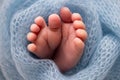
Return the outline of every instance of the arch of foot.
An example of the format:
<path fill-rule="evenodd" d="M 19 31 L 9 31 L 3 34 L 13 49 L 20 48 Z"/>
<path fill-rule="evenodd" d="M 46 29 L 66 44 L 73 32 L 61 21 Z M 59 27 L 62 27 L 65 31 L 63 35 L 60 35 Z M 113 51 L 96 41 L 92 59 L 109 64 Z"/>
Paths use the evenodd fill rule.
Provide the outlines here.
<path fill-rule="evenodd" d="M 102 31 L 101 26 L 99 21 L 99 17 L 97 14 L 96 10 L 93 5 L 93 4 L 86 3 L 80 4 L 76 1 L 72 3 L 68 1 L 69 2 L 65 5 L 67 6 L 72 10 L 81 14 L 83 18 L 84 23 L 85 22 L 88 34 L 88 40 L 86 42 L 86 46 L 84 52 L 84 54 L 81 60 L 76 67 L 72 70 L 71 70 L 73 75 L 74 74 L 76 75 L 66 76 L 62 74 L 61 74 L 56 66 L 53 61 L 49 60 L 39 60 L 30 55 L 27 50 L 26 47 L 28 43 L 26 39 L 26 35 L 29 30 L 29 27 L 35 17 L 40 15 L 47 19 L 47 16 L 52 13 L 58 13 L 58 12 L 61 6 L 62 7 L 65 2 L 64 0 L 63 0 L 56 2 L 52 0 L 39 0 L 35 2 L 35 3 L 23 10 L 16 12 L 12 20 L 11 25 L 11 32 L 12 56 L 15 63 L 18 71 L 22 77 L 26 80 L 32 80 L 36 79 L 37 80 L 39 79 L 44 80 L 49 80 L 47 79 L 54 80 L 96 80 L 101 80 L 104 78 L 108 71 L 112 66 L 117 57 L 120 46 L 119 48 L 118 44 L 120 44 L 117 37 L 115 35 L 109 34 L 102 37 Z M 50 4 L 52 5 L 47 5 L 45 4 Z M 70 72 L 66 73 L 69 74 Z M 57 3 L 57 8 L 56 6 Z M 78 71 L 77 73 L 75 72 Z"/>

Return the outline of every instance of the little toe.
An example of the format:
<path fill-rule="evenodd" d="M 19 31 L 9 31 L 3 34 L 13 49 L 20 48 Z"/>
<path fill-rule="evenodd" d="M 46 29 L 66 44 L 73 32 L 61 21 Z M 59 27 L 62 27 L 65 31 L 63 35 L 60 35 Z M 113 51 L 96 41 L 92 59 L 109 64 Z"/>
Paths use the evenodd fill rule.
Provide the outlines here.
<path fill-rule="evenodd" d="M 33 43 L 32 43 L 28 45 L 27 48 L 29 51 L 35 53 L 36 49 L 37 51 L 37 46 Z"/>
<path fill-rule="evenodd" d="M 67 23 L 72 22 L 71 15 L 72 17 L 72 12 L 68 9 L 70 8 L 64 7 L 62 9 L 61 7 L 60 14 L 62 21 Z"/>
<path fill-rule="evenodd" d="M 73 25 L 75 29 L 82 29 L 86 30 L 85 24 L 81 21 L 79 20 L 77 20 L 73 22 Z"/>
<path fill-rule="evenodd" d="M 34 42 L 36 40 L 37 36 L 35 33 L 31 32 L 30 31 L 27 35 L 27 40 L 31 42 Z"/>
<path fill-rule="evenodd" d="M 82 20 L 82 18 L 80 14 L 78 13 L 73 13 L 72 16 L 72 21 L 79 20 L 83 21 Z"/>
<path fill-rule="evenodd" d="M 87 39 L 87 35 L 88 36 L 86 31 L 82 29 L 78 29 L 77 31 L 76 29 L 76 36 L 78 37 L 83 41 L 85 41 Z"/>
<path fill-rule="evenodd" d="M 51 29 L 57 29 L 61 27 L 61 21 L 60 17 L 56 14 L 53 14 L 49 16 L 48 22 L 49 26 L 47 26 Z"/>
<path fill-rule="evenodd" d="M 34 21 L 38 26 L 42 28 L 46 26 L 46 23 L 43 17 L 39 16 L 40 17 L 37 17 Z"/>
<path fill-rule="evenodd" d="M 31 32 L 38 33 L 40 31 L 40 27 L 38 25 L 34 24 L 32 24 L 30 28 Z"/>
<path fill-rule="evenodd" d="M 77 52 L 79 57 L 79 55 L 82 55 L 78 53 L 83 53 L 80 51 L 83 51 L 85 45 L 83 41 L 81 39 L 77 38 L 74 39 L 75 49 L 77 49 L 76 52 L 77 50 L 76 54 Z"/>

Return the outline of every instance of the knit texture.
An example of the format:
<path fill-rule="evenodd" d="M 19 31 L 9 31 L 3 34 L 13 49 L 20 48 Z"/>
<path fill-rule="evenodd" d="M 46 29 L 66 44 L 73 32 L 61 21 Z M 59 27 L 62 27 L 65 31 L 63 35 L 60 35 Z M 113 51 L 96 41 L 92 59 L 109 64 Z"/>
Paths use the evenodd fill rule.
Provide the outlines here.
<path fill-rule="evenodd" d="M 120 80 L 120 0 L 0 0 L 0 80 Z M 65 6 L 69 7 L 72 12 L 75 12 L 80 13 L 86 26 L 86 29 L 88 33 L 88 38 L 86 42 L 84 43 L 86 44 L 82 58 L 80 60 L 76 66 L 72 69 L 64 74 L 59 71 L 59 69 L 53 61 L 48 59 L 38 59 L 27 50 L 26 47 L 29 43 L 26 39 L 26 35 L 29 31 L 29 28 L 32 23 L 37 16 L 41 16 L 45 18 L 46 22 L 47 20 L 49 15 L 53 13 L 55 13 L 59 14 L 59 9 L 64 6 Z"/>

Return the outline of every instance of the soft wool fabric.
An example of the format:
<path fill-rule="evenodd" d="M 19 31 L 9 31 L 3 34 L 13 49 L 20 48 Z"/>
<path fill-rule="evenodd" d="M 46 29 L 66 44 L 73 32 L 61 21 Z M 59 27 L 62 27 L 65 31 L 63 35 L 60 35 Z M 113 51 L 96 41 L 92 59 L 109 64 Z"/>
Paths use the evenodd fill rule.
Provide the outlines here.
<path fill-rule="evenodd" d="M 120 80 L 120 0 L 0 0 L 0 80 Z M 88 38 L 85 44 L 86 44 L 83 56 L 75 67 L 69 71 L 63 74 L 59 71 L 59 69 L 56 65 L 52 60 L 44 59 L 39 59 L 30 53 L 26 48 L 27 44 L 29 43 L 26 39 L 26 35 L 29 31 L 29 28 L 32 23 L 37 16 L 43 16 L 47 22 L 47 20 L 48 16 L 53 13 L 59 13 L 60 8 L 62 7 L 65 6 L 69 7 L 72 12 L 75 12 L 80 13 L 86 26 L 88 34 Z"/>

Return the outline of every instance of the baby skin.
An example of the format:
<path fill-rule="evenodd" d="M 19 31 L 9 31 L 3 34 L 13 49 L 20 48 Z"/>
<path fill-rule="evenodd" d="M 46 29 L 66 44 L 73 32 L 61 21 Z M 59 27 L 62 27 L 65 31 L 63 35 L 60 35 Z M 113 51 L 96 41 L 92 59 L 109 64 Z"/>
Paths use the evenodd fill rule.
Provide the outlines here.
<path fill-rule="evenodd" d="M 66 7 L 62 7 L 60 11 L 60 16 L 56 14 L 51 14 L 48 19 L 48 26 L 46 23 L 43 17 L 40 16 L 35 19 L 34 21 L 35 23 L 31 25 L 30 30 L 31 31 L 27 34 L 27 38 L 31 43 L 27 45 L 28 50 L 37 56 L 44 59 L 52 59 L 56 64 L 60 70 L 60 71 L 64 72 L 69 70 L 75 66 L 81 57 L 85 45 L 84 43 L 87 38 L 87 34 L 86 29 L 81 17 L 78 13 L 73 13 Z"/>

